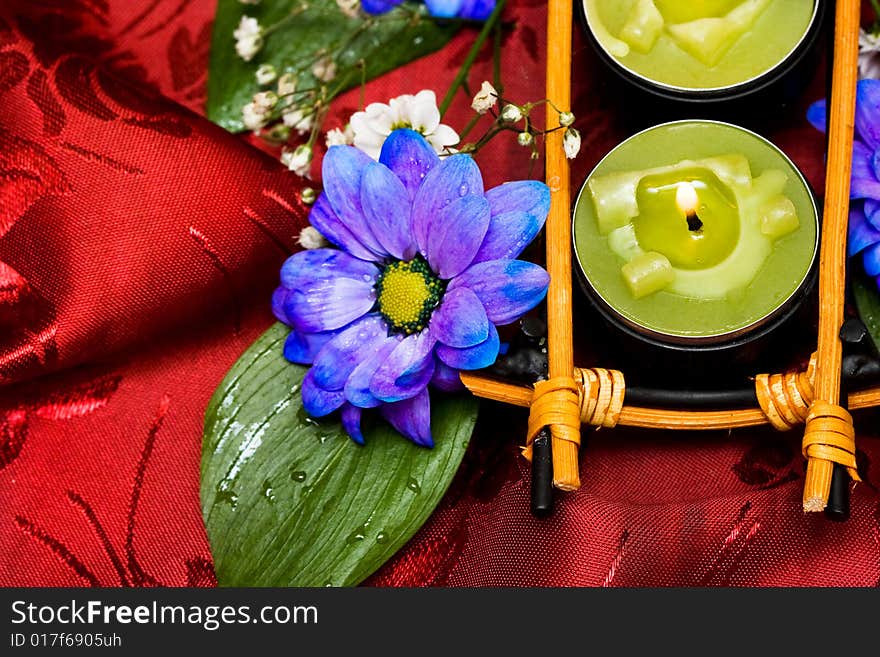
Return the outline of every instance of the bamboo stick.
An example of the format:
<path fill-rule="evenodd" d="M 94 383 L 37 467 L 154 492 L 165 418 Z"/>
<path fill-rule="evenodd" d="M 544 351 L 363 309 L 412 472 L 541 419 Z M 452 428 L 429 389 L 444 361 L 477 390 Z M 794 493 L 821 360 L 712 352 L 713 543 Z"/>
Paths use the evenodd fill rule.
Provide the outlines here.
<path fill-rule="evenodd" d="M 655 409 L 624 405 L 617 425 L 656 429 L 720 430 L 766 425 L 770 422 L 759 408 L 726 410 L 722 411 L 678 411 L 666 409 Z M 529 387 L 499 381 L 468 373 L 461 372 L 461 380 L 470 392 L 476 396 L 521 407 L 530 407 L 534 391 Z M 848 396 L 848 405 L 851 410 L 867 409 L 880 406 L 880 386 L 870 389 L 853 393 Z"/>
<path fill-rule="evenodd" d="M 551 278 L 547 298 L 548 330 L 548 361 L 550 378 L 572 377 L 574 369 L 573 359 L 572 300 L 569 166 L 563 150 L 563 130 L 555 130 L 547 135 L 545 163 L 546 180 L 551 192 L 551 205 L 546 224 L 546 254 L 547 268 Z M 546 97 L 561 111 L 570 110 L 572 15 L 572 0 L 550 0 L 548 4 L 547 41 Z M 566 426 L 551 426 L 554 486 L 564 490 L 579 489 L 578 444 L 563 437 Z M 546 128 L 551 131 L 559 127 L 558 114 L 548 106 L 546 116 Z"/>
<path fill-rule="evenodd" d="M 860 0 L 839 0 L 836 4 L 834 54 L 828 128 L 828 155 L 820 259 L 819 289 L 820 305 L 814 404 L 827 403 L 837 407 L 840 400 L 842 346 L 839 336 L 844 314 L 844 293 L 846 274 L 846 245 L 857 76 L 858 46 L 861 6 Z M 827 504 L 834 462 L 825 459 L 808 458 L 803 498 L 804 511 L 822 511 Z"/>

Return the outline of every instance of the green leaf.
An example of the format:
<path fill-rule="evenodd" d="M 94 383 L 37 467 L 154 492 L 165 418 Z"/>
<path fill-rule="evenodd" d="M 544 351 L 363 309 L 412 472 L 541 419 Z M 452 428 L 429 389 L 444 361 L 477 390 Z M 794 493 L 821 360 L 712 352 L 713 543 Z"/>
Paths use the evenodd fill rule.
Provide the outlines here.
<path fill-rule="evenodd" d="M 852 287 L 857 309 L 862 320 L 866 326 L 876 346 L 880 350 L 880 296 L 876 282 L 861 271 L 852 276 Z"/>
<path fill-rule="evenodd" d="M 312 89 L 318 84 L 310 70 L 319 52 L 340 53 L 336 60 L 339 69 L 338 78 L 329 83 L 328 87 L 340 86 L 342 91 L 361 83 L 360 61 L 364 61 L 364 79 L 370 79 L 439 49 L 448 42 L 458 28 L 458 22 L 434 22 L 423 5 L 406 4 L 380 16 L 345 17 L 334 0 L 308 0 L 308 8 L 286 21 L 266 37 L 264 47 L 251 62 L 245 62 L 235 53 L 233 33 L 243 14 L 256 18 L 264 28 L 277 23 L 302 7 L 304 0 L 275 0 L 257 5 L 245 5 L 237 0 L 219 0 L 213 29 L 208 84 L 207 116 L 213 121 L 231 131 L 242 131 L 241 109 L 260 88 L 255 81 L 255 72 L 260 64 L 271 63 L 280 74 L 291 72 L 298 74 L 298 89 Z M 420 82 L 414 93 L 423 86 Z"/>
<path fill-rule="evenodd" d="M 226 586 L 338 586 L 358 584 L 395 553 L 423 524 L 444 494 L 459 466 L 475 424 L 478 403 L 471 397 L 433 397 L 432 429 L 436 446 L 432 450 L 419 447 L 400 436 L 380 419 L 365 429 L 366 446 L 357 446 L 335 421 L 310 419 L 303 413 L 298 388 L 307 369 L 287 363 L 281 352 L 289 328 L 277 323 L 255 342 L 234 365 L 213 396 L 206 413 L 201 480 L 202 506 L 219 584 Z"/>

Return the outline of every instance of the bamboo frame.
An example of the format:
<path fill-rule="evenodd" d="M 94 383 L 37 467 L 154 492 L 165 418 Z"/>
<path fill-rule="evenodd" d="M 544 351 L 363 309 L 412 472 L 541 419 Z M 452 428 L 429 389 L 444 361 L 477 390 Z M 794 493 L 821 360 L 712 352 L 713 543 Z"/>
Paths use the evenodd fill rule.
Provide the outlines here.
<path fill-rule="evenodd" d="M 853 139 L 860 0 L 840 0 L 836 3 L 834 55 L 825 202 L 820 261 L 820 309 L 814 407 L 839 404 L 842 348 L 838 333 L 843 320 L 851 147 Z M 555 130 L 546 137 L 546 180 L 551 192 L 551 206 L 546 225 L 547 268 L 551 278 L 547 297 L 549 378 L 573 382 L 572 294 L 569 167 L 562 148 L 563 130 Z M 679 411 L 623 405 L 618 419 L 619 425 L 656 429 L 685 430 L 720 430 L 767 425 L 770 421 L 760 408 L 713 411 Z M 562 112 L 570 107 L 572 0 L 548 0 L 547 98 Z M 534 400 L 533 389 L 469 373 L 461 373 L 462 382 L 476 396 L 528 408 Z M 562 437 L 562 428 L 552 424 L 554 485 L 567 490 L 579 487 L 577 443 Z M 804 496 L 806 510 L 819 510 L 827 500 L 833 462 L 810 457 Z M 880 406 L 880 387 L 848 395 L 848 407 L 854 410 Z M 547 128 L 551 130 L 559 126 L 556 112 L 547 112 Z M 554 417 L 574 412 L 566 402 L 565 410 L 555 409 Z M 581 419 L 566 418 L 566 426 Z M 814 507 L 807 508 L 809 496 Z"/>

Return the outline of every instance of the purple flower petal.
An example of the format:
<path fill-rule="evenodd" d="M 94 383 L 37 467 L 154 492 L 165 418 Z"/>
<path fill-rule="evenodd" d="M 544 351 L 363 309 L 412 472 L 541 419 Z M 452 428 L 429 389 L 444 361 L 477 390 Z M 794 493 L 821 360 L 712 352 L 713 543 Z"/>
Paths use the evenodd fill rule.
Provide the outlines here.
<path fill-rule="evenodd" d="M 876 155 L 862 143 L 857 140 L 853 142 L 853 149 L 851 161 L 851 178 L 857 178 L 871 180 L 877 180 L 876 174 L 878 162 L 876 160 Z"/>
<path fill-rule="evenodd" d="M 550 206 L 550 190 L 545 184 L 535 181 L 518 181 L 501 185 L 488 191 L 485 196 L 491 207 L 491 218 L 487 234 L 473 262 L 480 262 L 499 259 L 512 259 L 517 257 L 534 238 L 544 225 Z"/>
<path fill-rule="evenodd" d="M 315 383 L 312 370 L 309 370 L 303 380 L 301 393 L 302 397 L 303 407 L 310 417 L 323 417 L 336 410 L 344 403 L 344 395 L 340 392 L 331 392 L 322 389 Z"/>
<path fill-rule="evenodd" d="M 384 14 L 403 2 L 403 0 L 361 0 L 361 5 L 365 12 L 373 15 Z"/>
<path fill-rule="evenodd" d="M 465 387 L 461 380 L 458 370 L 448 366 L 442 361 L 438 357 L 435 361 L 435 370 L 431 381 L 431 385 L 440 390 L 447 392 L 455 392 L 464 389 Z"/>
<path fill-rule="evenodd" d="M 871 276 L 880 276 L 880 243 L 876 243 L 868 248 L 863 252 L 863 261 L 865 272 Z"/>
<path fill-rule="evenodd" d="M 827 117 L 827 104 L 826 99 L 822 99 L 811 104 L 807 111 L 807 119 L 815 128 L 824 133 L 827 129 L 826 125 Z"/>
<path fill-rule="evenodd" d="M 872 176 L 869 178 L 851 178 L 850 197 L 854 199 L 873 199 L 880 200 L 880 183 Z"/>
<path fill-rule="evenodd" d="M 280 277 L 282 286 L 291 291 L 303 291 L 316 280 L 330 280 L 338 278 L 346 278 L 374 285 L 379 272 L 378 268 L 373 264 L 356 258 L 342 251 L 328 248 L 301 251 L 288 258 L 282 265 Z"/>
<path fill-rule="evenodd" d="M 412 129 L 398 129 L 391 132 L 382 145 L 379 161 L 396 174 L 407 190 L 410 200 L 413 200 L 427 173 L 441 161 L 433 148 L 422 135 Z"/>
<path fill-rule="evenodd" d="M 384 418 L 400 433 L 418 445 L 426 447 L 433 447 L 433 442 L 430 425 L 431 420 L 430 411 L 430 399 L 427 387 L 417 395 L 409 399 L 395 403 L 387 404 L 380 407 L 380 411 Z"/>
<path fill-rule="evenodd" d="M 366 153 L 352 146 L 331 146 L 323 159 L 322 172 L 325 193 L 334 212 L 338 218 L 367 250 L 384 257 L 387 253 L 373 235 L 361 204 L 361 188 L 363 175 L 366 168 L 374 162 Z"/>
<path fill-rule="evenodd" d="M 414 199 L 412 219 L 414 237 L 421 251 L 425 252 L 428 245 L 428 237 L 433 230 L 433 226 L 441 210 L 457 199 L 469 195 L 483 196 L 482 176 L 476 164 L 469 155 L 457 154 L 446 158 L 428 172 Z"/>
<path fill-rule="evenodd" d="M 456 17 L 463 4 L 463 0 L 424 0 L 430 15 L 439 18 L 451 18 Z"/>
<path fill-rule="evenodd" d="M 350 404 L 344 404 L 341 409 L 340 416 L 343 428 L 353 441 L 360 445 L 364 445 L 365 441 L 362 433 L 360 424 L 362 411 L 357 407 Z"/>
<path fill-rule="evenodd" d="M 438 212 L 427 235 L 427 247 L 423 251 L 432 270 L 442 279 L 450 279 L 465 270 L 472 262 L 488 230 L 490 219 L 490 207 L 488 201 L 482 196 L 468 195 L 454 200 Z"/>
<path fill-rule="evenodd" d="M 880 200 L 872 199 L 865 199 L 864 204 L 864 212 L 869 223 L 879 230 L 880 230 Z"/>
<path fill-rule="evenodd" d="M 285 341 L 283 352 L 286 359 L 295 363 L 307 365 L 312 364 L 319 351 L 324 347 L 328 341 L 337 334 L 333 331 L 318 333 L 301 333 L 292 329 Z"/>
<path fill-rule="evenodd" d="M 281 282 L 288 290 L 281 310 L 293 327 L 302 332 L 311 333 L 334 330 L 342 327 L 368 312 L 375 303 L 375 292 L 374 287 L 378 269 L 371 264 L 334 249 L 318 249 L 296 253 L 285 262 L 281 271 Z"/>
<path fill-rule="evenodd" d="M 867 221 L 864 211 L 858 204 L 854 204 L 850 209 L 848 227 L 848 255 L 853 256 L 871 245 L 880 242 L 880 232 Z"/>
<path fill-rule="evenodd" d="M 294 328 L 303 332 L 312 333 L 336 330 L 343 327 L 367 313 L 375 304 L 375 290 L 366 283 L 344 278 L 318 281 L 303 292 L 289 291 L 284 309 Z"/>
<path fill-rule="evenodd" d="M 433 350 L 436 340 L 429 330 L 404 338 L 378 367 L 370 383 L 370 392 L 379 400 L 385 402 L 395 402 L 415 396 L 429 383 L 434 368 Z"/>
<path fill-rule="evenodd" d="M 332 208 L 326 194 L 322 192 L 313 206 L 309 216 L 309 222 L 329 241 L 356 258 L 369 261 L 375 261 L 379 259 L 377 255 L 362 245 L 355 235 L 339 220 Z"/>
<path fill-rule="evenodd" d="M 280 322 L 290 325 L 291 323 L 284 311 L 284 306 L 288 292 L 286 288 L 280 286 L 273 291 L 271 302 L 271 306 L 273 314 Z"/>
<path fill-rule="evenodd" d="M 863 79 L 858 82 L 857 88 L 855 122 L 856 130 L 861 139 L 870 149 L 875 150 L 880 146 L 880 80 Z"/>
<path fill-rule="evenodd" d="M 456 15 L 460 19 L 483 21 L 487 19 L 495 8 L 496 0 L 463 0 L 461 6 Z"/>
<path fill-rule="evenodd" d="M 396 175 L 383 164 L 375 163 L 368 166 L 364 174 L 361 189 L 361 201 L 365 214 L 371 225 L 371 229 L 377 240 L 386 251 L 396 258 L 403 260 L 411 260 L 418 250 L 412 236 L 411 217 L 411 200 L 405 186 Z"/>
<path fill-rule="evenodd" d="M 447 293 L 459 287 L 466 287 L 472 290 L 480 300 L 486 311 L 490 322 L 501 325 L 512 322 L 539 303 L 545 297 L 550 277 L 543 268 L 532 263 L 518 260 L 493 260 L 472 266 L 450 283 Z"/>
<path fill-rule="evenodd" d="M 472 370 L 485 368 L 493 364 L 498 356 L 500 345 L 499 335 L 494 325 L 489 323 L 490 332 L 489 337 L 483 342 L 469 348 L 459 349 L 440 344 L 436 348 L 436 355 L 447 365 L 458 370 Z"/>
<path fill-rule="evenodd" d="M 429 324 L 431 333 L 441 342 L 452 347 L 463 348 L 472 346 L 482 342 L 489 336 L 489 322 L 484 308 L 474 292 L 464 286 L 451 290 L 445 294 L 440 306 L 434 311 Z"/>
<path fill-rule="evenodd" d="M 361 362 L 348 377 L 344 387 L 344 394 L 349 403 L 362 408 L 370 408 L 378 406 L 381 402 L 370 392 L 370 383 L 377 369 L 390 355 L 400 342 L 399 336 L 391 336 L 383 343 L 375 353 Z"/>
<path fill-rule="evenodd" d="M 320 351 L 315 358 L 312 370 L 315 383 L 325 390 L 340 391 L 344 388 L 346 381 L 353 371 L 364 359 L 373 355 L 387 338 L 387 323 L 377 314 L 371 314 L 353 322 L 349 327 L 335 335 Z"/>

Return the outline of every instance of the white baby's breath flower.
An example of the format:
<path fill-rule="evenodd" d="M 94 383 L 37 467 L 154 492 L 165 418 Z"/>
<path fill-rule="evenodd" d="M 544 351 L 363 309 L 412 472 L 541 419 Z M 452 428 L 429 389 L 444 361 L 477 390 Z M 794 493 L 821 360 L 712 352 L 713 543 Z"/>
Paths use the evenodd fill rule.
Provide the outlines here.
<path fill-rule="evenodd" d="M 242 121 L 247 129 L 253 131 L 257 131 L 265 125 L 267 118 L 265 112 L 261 109 L 259 109 L 255 103 L 251 102 L 244 105 L 242 109 Z"/>
<path fill-rule="evenodd" d="M 260 92 L 254 95 L 252 101 L 242 108 L 242 120 L 247 129 L 255 131 L 263 127 L 268 121 L 274 108 L 278 101 L 278 96 L 273 92 L 270 91 L 266 92 Z"/>
<path fill-rule="evenodd" d="M 309 108 L 298 107 L 285 111 L 282 115 L 282 119 L 284 124 L 297 131 L 301 135 L 310 132 L 314 124 L 314 112 Z"/>
<path fill-rule="evenodd" d="M 351 18 L 357 17 L 359 14 L 360 4 L 360 0 L 336 0 L 336 4 L 344 15 Z"/>
<path fill-rule="evenodd" d="M 437 105 L 435 93 L 431 90 L 423 90 L 414 95 L 403 95 L 391 99 L 388 104 L 380 103 L 372 103 L 363 110 L 352 115 L 350 124 L 354 134 L 354 145 L 366 153 L 374 159 L 378 160 L 382 145 L 386 137 L 394 130 L 400 128 L 410 128 L 422 134 L 437 153 L 442 153 L 460 141 L 458 135 L 450 126 L 440 123 L 440 113 Z"/>
<path fill-rule="evenodd" d="M 312 148 L 307 145 L 303 144 L 292 151 L 287 149 L 282 152 L 281 159 L 282 163 L 286 165 L 288 169 L 301 176 L 306 176 L 309 172 L 313 154 Z"/>
<path fill-rule="evenodd" d="M 324 237 L 318 230 L 311 226 L 306 226 L 300 233 L 296 242 L 305 249 L 314 249 L 323 248 L 329 246 L 329 242 Z"/>
<path fill-rule="evenodd" d="M 880 34 L 871 33 L 861 29 L 859 36 L 859 54 L 858 63 L 859 77 L 876 79 L 880 78 Z"/>
<path fill-rule="evenodd" d="M 574 159 L 578 154 L 581 147 L 581 136 L 578 130 L 572 127 L 566 129 L 563 139 L 563 147 L 565 154 L 568 159 Z"/>
<path fill-rule="evenodd" d="M 274 66 L 268 63 L 265 63 L 259 66 L 255 74 L 256 81 L 260 85 L 268 85 L 275 81 L 277 77 L 277 72 Z"/>
<path fill-rule="evenodd" d="M 567 112 L 559 112 L 559 122 L 561 126 L 566 127 L 573 125 L 575 118 L 574 113 L 565 111 Z"/>
<path fill-rule="evenodd" d="M 271 91 L 265 91 L 263 92 L 259 92 L 253 96 L 253 102 L 259 107 L 268 112 L 272 110 L 276 105 L 278 101 L 278 95 Z"/>
<path fill-rule="evenodd" d="M 334 128 L 328 131 L 326 135 L 326 145 L 329 147 L 337 145 L 349 145 L 353 143 L 354 136 L 350 124 L 347 124 L 344 129 Z"/>
<path fill-rule="evenodd" d="M 523 117 L 522 109 L 517 106 L 512 104 L 506 104 L 501 111 L 501 119 L 506 122 L 513 123 L 520 121 Z"/>
<path fill-rule="evenodd" d="M 242 15 L 239 25 L 233 32 L 233 36 L 236 41 L 235 48 L 238 55 L 245 61 L 250 61 L 259 51 L 263 45 L 263 31 L 257 19 Z"/>
<path fill-rule="evenodd" d="M 297 80 L 295 75 L 291 73 L 287 73 L 278 78 L 278 87 L 277 92 L 279 96 L 289 96 L 296 92 Z"/>
<path fill-rule="evenodd" d="M 313 65 L 312 70 L 313 75 L 319 80 L 324 82 L 328 82 L 332 80 L 336 77 L 337 70 L 337 66 L 333 59 L 327 56 L 322 57 Z"/>
<path fill-rule="evenodd" d="M 474 97 L 471 104 L 472 109 L 479 114 L 484 114 L 492 108 L 497 103 L 498 97 L 497 91 L 490 82 L 484 81 L 480 89 Z"/>
<path fill-rule="evenodd" d="M 517 141 L 519 145 L 525 147 L 530 146 L 533 142 L 533 137 L 531 133 L 526 131 L 522 131 L 517 136 Z"/>

